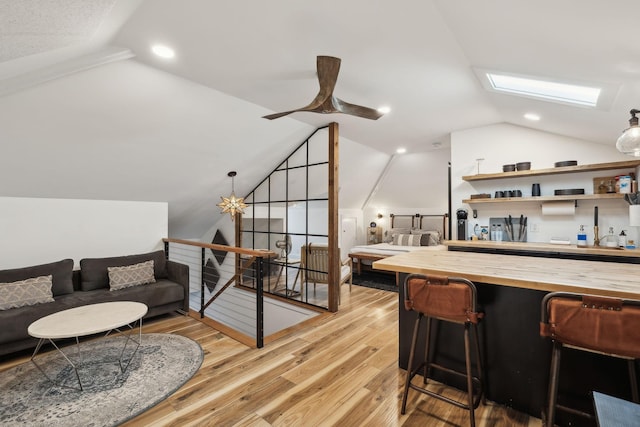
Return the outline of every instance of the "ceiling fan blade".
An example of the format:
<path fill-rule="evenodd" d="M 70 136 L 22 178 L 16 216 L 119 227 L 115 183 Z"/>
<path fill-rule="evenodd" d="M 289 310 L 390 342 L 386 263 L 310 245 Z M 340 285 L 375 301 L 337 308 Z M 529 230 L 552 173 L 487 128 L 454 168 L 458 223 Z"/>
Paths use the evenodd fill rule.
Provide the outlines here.
<path fill-rule="evenodd" d="M 276 119 L 297 112 L 311 112 L 322 113 L 337 112 L 335 111 L 327 111 L 323 110 L 322 104 L 317 105 L 314 100 L 313 104 L 297 109 L 289 111 L 277 113 L 272 114 L 263 116 L 261 117 L 271 120 Z"/>
<path fill-rule="evenodd" d="M 304 107 L 297 109 L 284 112 L 276 113 L 264 116 L 262 117 L 271 120 L 288 115 L 295 112 L 305 111 L 312 112 L 322 112 L 323 106 L 323 102 L 318 100 L 317 96 L 310 104 Z"/>
<path fill-rule="evenodd" d="M 263 116 L 261 117 L 267 119 L 271 120 L 279 118 L 290 114 L 299 110 L 291 110 L 291 111 L 276 113 L 268 115 Z"/>
<path fill-rule="evenodd" d="M 340 58 L 328 56 L 317 56 L 317 71 L 320 88 L 318 95 L 316 96 L 316 100 L 325 100 L 332 95 L 336 84 L 341 62 Z"/>
<path fill-rule="evenodd" d="M 373 120 L 377 120 L 384 115 L 376 109 L 371 108 L 348 103 L 334 97 L 334 104 L 336 111 L 342 113 L 356 116 Z"/>

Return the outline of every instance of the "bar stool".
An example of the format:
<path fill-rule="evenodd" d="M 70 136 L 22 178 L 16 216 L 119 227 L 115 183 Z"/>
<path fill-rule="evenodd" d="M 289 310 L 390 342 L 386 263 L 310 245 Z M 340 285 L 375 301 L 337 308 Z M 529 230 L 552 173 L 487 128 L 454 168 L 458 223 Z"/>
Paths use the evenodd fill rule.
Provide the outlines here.
<path fill-rule="evenodd" d="M 554 425 L 556 409 L 560 409 L 577 415 L 593 419 L 592 414 L 562 405 L 557 404 L 561 351 L 564 346 L 590 352 L 602 354 L 627 360 L 633 401 L 638 403 L 638 388 L 635 364 L 635 359 L 640 358 L 640 301 L 560 292 L 546 294 L 542 302 L 542 315 L 540 327 L 540 336 L 549 337 L 553 340 L 547 408 L 545 425 L 550 427 Z"/>
<path fill-rule="evenodd" d="M 483 394 L 482 371 L 483 373 L 477 326 L 484 313 L 477 312 L 476 289 L 473 283 L 464 278 L 413 274 L 407 277 L 404 283 L 405 302 L 405 309 L 417 312 L 418 316 L 415 323 L 402 401 L 401 413 L 405 415 L 408 392 L 410 388 L 461 408 L 469 410 L 471 427 L 475 426 L 474 408 L 477 408 Z M 455 323 L 464 326 L 464 340 L 466 373 L 461 373 L 432 362 L 429 356 L 429 345 L 432 319 Z M 467 403 L 457 401 L 412 383 L 412 379 L 419 371 L 423 370 L 423 380 L 426 385 L 431 368 L 466 378 L 467 392 Z M 426 318 L 425 354 L 423 363 L 412 371 L 415 353 L 422 318 Z M 474 330 L 477 372 L 477 377 L 473 377 L 471 363 L 470 334 L 471 324 Z M 474 384 L 476 388 L 476 393 L 474 397 Z M 433 353 L 438 352 L 435 347 Z"/>

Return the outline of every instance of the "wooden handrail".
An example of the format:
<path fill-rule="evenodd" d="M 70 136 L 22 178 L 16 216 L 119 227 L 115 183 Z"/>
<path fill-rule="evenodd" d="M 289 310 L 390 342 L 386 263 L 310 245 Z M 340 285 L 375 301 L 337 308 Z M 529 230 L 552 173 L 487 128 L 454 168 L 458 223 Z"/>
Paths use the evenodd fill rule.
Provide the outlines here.
<path fill-rule="evenodd" d="M 211 244 L 189 240 L 166 238 L 162 238 L 163 242 L 168 243 L 176 243 L 211 249 L 218 250 L 256 257 L 263 258 L 277 258 L 279 255 L 275 252 L 268 250 L 256 250 L 216 244 Z"/>

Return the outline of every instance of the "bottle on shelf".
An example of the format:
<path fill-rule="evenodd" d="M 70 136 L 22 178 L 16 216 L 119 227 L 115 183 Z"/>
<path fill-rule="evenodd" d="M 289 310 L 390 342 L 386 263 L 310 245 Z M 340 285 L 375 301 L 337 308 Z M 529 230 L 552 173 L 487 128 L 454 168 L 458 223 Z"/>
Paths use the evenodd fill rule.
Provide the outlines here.
<path fill-rule="evenodd" d="M 577 246 L 578 246 L 582 247 L 587 246 L 587 235 L 584 228 L 584 225 L 580 225 L 580 227 L 579 231 L 577 235 Z"/>
<path fill-rule="evenodd" d="M 618 246 L 618 242 L 615 235 L 613 227 L 609 227 L 609 231 L 606 237 L 606 246 L 609 247 L 616 247 Z"/>
<path fill-rule="evenodd" d="M 618 237 L 618 247 L 623 248 L 625 248 L 627 244 L 627 242 L 625 230 L 622 230 Z"/>

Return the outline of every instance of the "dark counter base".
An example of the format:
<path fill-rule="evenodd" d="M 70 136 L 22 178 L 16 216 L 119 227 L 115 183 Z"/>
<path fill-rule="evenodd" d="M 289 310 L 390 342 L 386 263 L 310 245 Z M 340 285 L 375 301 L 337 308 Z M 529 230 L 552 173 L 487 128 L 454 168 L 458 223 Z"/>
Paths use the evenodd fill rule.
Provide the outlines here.
<path fill-rule="evenodd" d="M 545 292 L 488 284 L 476 283 L 478 291 L 478 301 L 486 315 L 479 328 L 481 346 L 484 352 L 486 387 L 486 396 L 490 400 L 540 418 L 546 401 L 551 350 L 551 340 L 541 338 L 539 334 L 540 308 Z M 564 348 L 562 355 L 560 385 L 560 394 L 574 398 L 586 409 L 592 411 L 591 391 L 595 390 L 629 400 L 631 394 L 626 361 Z M 463 328 L 459 325 L 438 321 L 437 331 L 431 337 L 438 345 L 439 356 L 436 360 L 446 366 L 464 371 Z M 400 285 L 399 300 L 399 366 L 406 370 L 410 349 L 411 339 L 416 313 L 404 310 L 404 288 Z M 559 425 L 595 426 L 595 423 L 578 417 L 571 417 L 560 412 L 555 422 Z M 456 378 L 439 375 L 434 378 L 463 390 L 465 386 Z M 416 367 L 423 358 L 424 338 L 418 344 L 416 355 Z M 402 274 L 401 279 L 402 284 L 407 274 Z"/>

